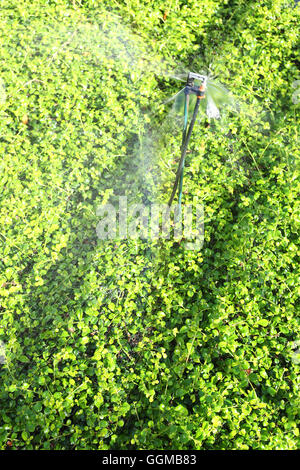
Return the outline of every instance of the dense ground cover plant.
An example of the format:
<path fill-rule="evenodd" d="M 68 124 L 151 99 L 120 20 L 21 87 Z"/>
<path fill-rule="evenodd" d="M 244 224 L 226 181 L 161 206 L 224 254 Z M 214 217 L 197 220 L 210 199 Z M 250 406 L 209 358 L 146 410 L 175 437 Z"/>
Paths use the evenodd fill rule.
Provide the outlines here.
<path fill-rule="evenodd" d="M 1 46 L 0 67 L 6 98 L 0 100 L 1 125 L 1 232 L 0 327 L 1 355 L 5 346 L 5 362 L 0 364 L 0 448 L 47 449 L 293 449 L 298 446 L 298 367 L 294 346 L 300 335 L 295 306 L 299 292 L 297 271 L 299 206 L 297 103 L 292 100 L 294 82 L 299 78 L 297 52 L 298 10 L 289 1 L 228 1 L 130 0 L 125 2 L 88 1 L 2 1 L 0 17 Z M 202 200 L 205 212 L 205 241 L 201 251 L 187 251 L 182 244 L 171 241 L 99 241 L 96 236 L 97 205 L 127 191 L 133 200 L 152 200 L 153 186 L 159 181 L 155 196 L 166 202 L 173 181 L 181 135 L 168 130 L 165 107 L 159 104 L 178 88 L 169 71 L 177 67 L 210 70 L 234 91 L 240 102 L 240 113 L 206 126 L 201 121 L 192 142 L 186 170 L 185 201 Z"/>

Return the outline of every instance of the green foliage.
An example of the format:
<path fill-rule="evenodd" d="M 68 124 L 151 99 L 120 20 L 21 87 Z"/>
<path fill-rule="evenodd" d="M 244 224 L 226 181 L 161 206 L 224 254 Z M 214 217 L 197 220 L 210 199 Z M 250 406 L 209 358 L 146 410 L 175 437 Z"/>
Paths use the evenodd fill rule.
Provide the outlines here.
<path fill-rule="evenodd" d="M 3 157 L 1 162 L 0 353 L 0 446 L 4 450 L 9 439 L 15 449 L 290 449 L 298 448 L 299 325 L 295 311 L 299 292 L 297 267 L 299 210 L 298 139 L 296 117 L 300 107 L 292 101 L 293 83 L 297 80 L 298 14 L 292 1 L 130 0 L 121 2 L 82 0 L 30 1 L 2 0 L 0 18 L 1 55 L 0 146 Z M 240 104 L 240 114 L 228 114 L 208 127 L 198 122 L 186 163 L 185 203 L 196 197 L 205 204 L 205 241 L 201 251 L 186 251 L 182 244 L 168 241 L 117 240 L 109 243 L 96 238 L 96 207 L 103 201 L 128 191 L 137 202 L 156 196 L 166 202 L 173 183 L 181 135 L 170 128 L 161 102 L 180 88 L 168 71 L 184 67 L 196 70 L 208 69 L 233 91 Z"/>

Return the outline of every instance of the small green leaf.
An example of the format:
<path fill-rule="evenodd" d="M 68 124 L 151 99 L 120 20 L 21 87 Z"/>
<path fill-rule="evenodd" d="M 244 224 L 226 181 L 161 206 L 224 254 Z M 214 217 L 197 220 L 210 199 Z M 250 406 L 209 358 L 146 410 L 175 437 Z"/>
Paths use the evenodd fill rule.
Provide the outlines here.
<path fill-rule="evenodd" d="M 262 326 L 268 326 L 269 323 L 268 320 L 264 319 L 262 319 L 258 321 L 258 324 Z"/>

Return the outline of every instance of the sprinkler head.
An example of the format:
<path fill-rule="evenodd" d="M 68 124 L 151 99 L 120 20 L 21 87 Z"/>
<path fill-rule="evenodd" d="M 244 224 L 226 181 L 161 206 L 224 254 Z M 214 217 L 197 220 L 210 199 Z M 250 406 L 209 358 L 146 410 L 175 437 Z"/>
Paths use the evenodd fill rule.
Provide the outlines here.
<path fill-rule="evenodd" d="M 187 85 L 189 86 L 193 86 L 194 84 L 194 80 L 198 80 L 201 81 L 203 86 L 206 87 L 207 77 L 203 75 L 198 74 L 191 72 L 188 73 L 187 81 Z"/>
<path fill-rule="evenodd" d="M 187 83 L 184 92 L 187 95 L 192 94 L 196 94 L 198 99 L 203 99 L 205 95 L 205 93 L 207 78 L 206 76 L 197 74 L 192 72 L 189 72 L 187 79 Z M 200 86 L 195 86 L 194 84 L 194 80 L 197 80 L 201 82 Z"/>

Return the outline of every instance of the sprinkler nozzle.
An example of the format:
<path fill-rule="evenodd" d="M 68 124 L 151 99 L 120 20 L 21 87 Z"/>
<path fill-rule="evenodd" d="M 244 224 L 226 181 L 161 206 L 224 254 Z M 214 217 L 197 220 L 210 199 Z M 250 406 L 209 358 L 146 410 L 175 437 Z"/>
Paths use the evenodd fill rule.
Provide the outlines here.
<path fill-rule="evenodd" d="M 187 79 L 187 83 L 184 92 L 187 95 L 192 94 L 196 94 L 198 99 L 203 99 L 206 87 L 207 77 L 203 75 L 201 75 L 191 72 L 189 72 Z M 200 86 L 195 86 L 194 84 L 194 80 L 202 81 Z"/>

